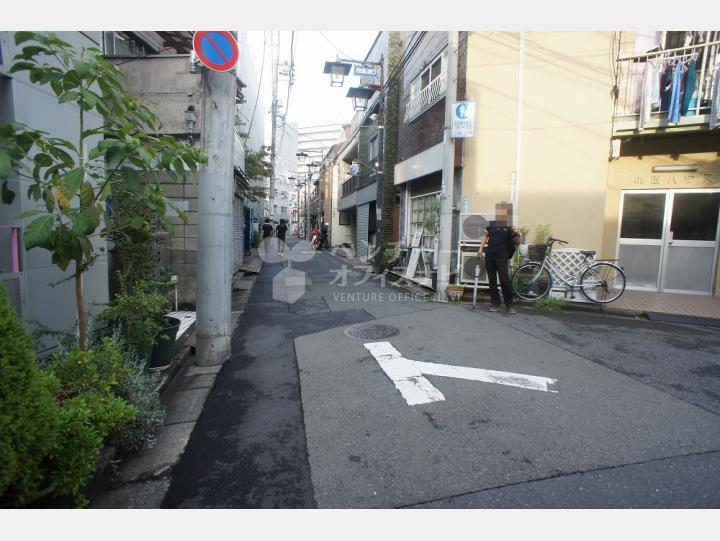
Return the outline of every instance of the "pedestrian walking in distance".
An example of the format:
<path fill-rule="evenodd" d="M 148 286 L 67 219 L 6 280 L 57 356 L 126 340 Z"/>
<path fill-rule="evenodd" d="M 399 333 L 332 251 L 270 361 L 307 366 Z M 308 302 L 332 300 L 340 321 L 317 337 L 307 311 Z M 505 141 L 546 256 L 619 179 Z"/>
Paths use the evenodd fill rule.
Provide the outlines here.
<path fill-rule="evenodd" d="M 265 218 L 264 222 L 261 226 L 262 238 L 260 245 L 260 253 L 265 256 L 268 252 L 270 239 L 273 233 L 273 227 L 271 223 L 269 218 Z"/>
<path fill-rule="evenodd" d="M 278 253 L 280 256 L 284 255 L 284 251 L 286 244 L 286 233 L 288 229 L 284 219 L 280 219 L 279 223 L 275 229 L 277 239 L 278 247 Z"/>
<path fill-rule="evenodd" d="M 313 248 L 317 249 L 318 243 L 319 242 L 320 230 L 316 223 L 311 232 L 311 244 Z"/>
<path fill-rule="evenodd" d="M 491 298 L 491 306 L 488 311 L 494 312 L 499 311 L 501 303 L 498 287 L 498 276 L 503 297 L 508 313 L 515 314 L 516 310 L 513 306 L 513 293 L 508 270 L 508 261 L 513 255 L 515 246 L 521 243 L 522 235 L 518 230 L 510 225 L 512 213 L 512 205 L 508 203 L 499 203 L 495 209 L 496 219 L 489 224 L 485 229 L 478 252 L 478 256 L 484 259 L 488 279 Z"/>
<path fill-rule="evenodd" d="M 329 227 L 329 223 L 325 222 L 320 229 L 320 237 L 317 249 L 322 250 L 325 246 L 325 248 L 329 247 L 328 243 Z"/>

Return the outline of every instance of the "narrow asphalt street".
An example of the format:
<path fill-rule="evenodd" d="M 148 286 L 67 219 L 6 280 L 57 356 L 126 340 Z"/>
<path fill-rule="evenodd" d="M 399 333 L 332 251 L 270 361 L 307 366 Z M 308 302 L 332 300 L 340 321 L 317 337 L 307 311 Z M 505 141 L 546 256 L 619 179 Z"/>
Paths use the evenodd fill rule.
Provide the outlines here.
<path fill-rule="evenodd" d="M 290 262 L 267 258 L 233 337 L 233 357 L 224 364 L 183 457 L 175 469 L 163 507 L 221 508 L 572 507 L 630 508 L 717 507 L 720 503 L 720 336 L 713 330 L 577 312 L 548 314 L 521 307 L 518 315 L 470 310 L 467 306 L 425 302 L 394 286 L 380 282 L 331 254 L 310 252 L 305 244 L 291 240 Z M 389 356 L 412 364 L 416 373 L 405 373 L 387 363 Z"/>

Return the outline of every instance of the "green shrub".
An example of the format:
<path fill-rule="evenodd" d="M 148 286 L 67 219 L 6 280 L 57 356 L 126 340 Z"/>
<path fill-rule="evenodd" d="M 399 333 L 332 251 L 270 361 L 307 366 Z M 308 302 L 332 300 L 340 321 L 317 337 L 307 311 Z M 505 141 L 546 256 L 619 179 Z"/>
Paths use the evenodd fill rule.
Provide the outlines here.
<path fill-rule="evenodd" d="M 92 348 L 82 352 L 77 346 L 51 357 L 46 369 L 38 368 L 32 349 L 32 341 L 18 320 L 0 286 L 0 429 L 0 506 L 21 507 L 45 497 L 73 496 L 77 503 L 83 503 L 81 489 L 91 476 L 104 441 L 137 417 L 138 410 L 117 394 L 129 384 L 131 372 L 125 364 L 122 352 L 112 339 L 105 338 Z"/>
<path fill-rule="evenodd" d="M 165 419 L 165 407 L 161 404 L 158 390 L 160 375 L 147 372 L 144 362 L 128 350 L 125 357 L 125 363 L 130 375 L 118 393 L 137 409 L 137 417 L 132 421 L 124 425 L 114 433 L 110 441 L 124 451 L 134 451 L 153 446 L 156 441 L 156 433 L 163 424 Z"/>
<path fill-rule="evenodd" d="M 61 423 L 60 412 L 53 395 L 58 383 L 54 377 L 38 370 L 33 352 L 31 339 L 16 317 L 15 311 L 8 301 L 4 289 L 0 286 L 0 365 L 0 505 L 23 505 L 42 489 L 44 483 L 43 462 L 56 444 L 56 436 Z"/>
<path fill-rule="evenodd" d="M 535 243 L 542 244 L 546 243 L 548 238 L 552 237 L 551 224 L 545 224 L 537 226 L 535 234 Z"/>
<path fill-rule="evenodd" d="M 558 311 L 564 309 L 567 305 L 567 301 L 563 299 L 557 298 L 545 297 L 536 299 L 533 303 L 533 307 L 539 310 L 548 311 Z"/>
<path fill-rule="evenodd" d="M 106 307 L 98 316 L 100 320 L 107 322 L 116 328 L 120 327 L 124 338 L 135 351 L 143 357 L 149 355 L 162 329 L 163 316 L 169 309 L 169 293 L 163 290 L 167 284 L 149 280 L 142 280 L 134 284 L 131 292 L 123 284 L 122 292 L 116 295 L 111 304 Z"/>
<path fill-rule="evenodd" d="M 381 266 L 382 270 L 392 270 L 397 263 L 399 259 L 400 255 L 400 251 L 394 248 L 385 248 L 382 253 Z"/>

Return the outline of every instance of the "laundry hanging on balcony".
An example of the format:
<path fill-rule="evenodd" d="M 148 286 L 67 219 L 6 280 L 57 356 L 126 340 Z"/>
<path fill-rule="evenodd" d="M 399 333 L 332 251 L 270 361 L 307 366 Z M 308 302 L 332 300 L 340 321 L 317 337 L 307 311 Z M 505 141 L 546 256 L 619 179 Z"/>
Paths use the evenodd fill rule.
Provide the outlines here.
<path fill-rule="evenodd" d="M 668 111 L 668 122 L 675 124 L 679 123 L 681 116 L 688 116 L 693 115 L 697 102 L 696 90 L 697 78 L 697 70 L 696 65 L 698 53 L 689 54 L 658 59 L 660 63 L 656 64 L 659 68 L 662 75 L 658 77 L 660 89 L 660 104 L 659 111 Z M 650 112 L 655 110 L 653 92 L 653 86 L 657 81 L 655 75 L 650 76 L 647 72 L 643 84 L 643 101 L 640 111 L 638 123 L 640 129 L 644 128 L 650 116 Z"/>
<path fill-rule="evenodd" d="M 695 114 L 693 110 L 696 106 L 697 102 L 697 97 L 695 93 L 697 78 L 696 60 L 692 59 L 688 62 L 684 83 L 682 101 L 680 108 L 680 112 L 681 116 L 687 116 Z"/>
<path fill-rule="evenodd" d="M 710 104 L 711 108 L 710 110 L 709 127 L 710 131 L 720 125 L 720 63 L 715 66 L 712 78 L 712 89 L 710 98 L 711 102 Z"/>
<path fill-rule="evenodd" d="M 680 102 L 682 91 L 682 65 L 678 63 L 673 67 L 672 78 L 672 88 L 668 114 L 668 122 L 677 124 L 680 119 Z"/>
<path fill-rule="evenodd" d="M 651 116 L 652 111 L 660 109 L 660 78 L 662 63 L 651 60 L 647 62 L 644 75 L 641 100 L 639 122 L 639 128 L 644 129 Z"/>

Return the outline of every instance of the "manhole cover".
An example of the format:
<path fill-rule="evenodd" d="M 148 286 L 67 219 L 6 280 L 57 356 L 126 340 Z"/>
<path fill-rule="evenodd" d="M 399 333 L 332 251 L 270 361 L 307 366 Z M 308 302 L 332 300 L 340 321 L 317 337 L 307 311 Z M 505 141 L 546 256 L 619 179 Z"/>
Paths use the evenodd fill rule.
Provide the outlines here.
<path fill-rule="evenodd" d="M 347 328 L 344 332 L 346 336 L 362 339 L 378 339 L 391 337 L 398 334 L 399 330 L 390 326 L 379 324 L 358 324 Z"/>

